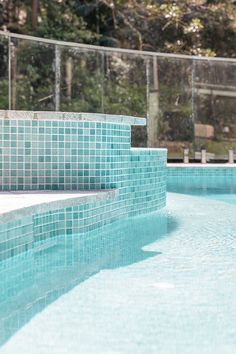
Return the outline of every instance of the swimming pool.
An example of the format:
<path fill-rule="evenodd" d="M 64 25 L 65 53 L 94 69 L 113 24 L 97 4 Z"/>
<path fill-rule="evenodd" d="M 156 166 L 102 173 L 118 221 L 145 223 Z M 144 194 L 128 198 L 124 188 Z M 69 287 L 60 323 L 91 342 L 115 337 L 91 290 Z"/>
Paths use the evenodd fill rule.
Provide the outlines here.
<path fill-rule="evenodd" d="M 236 205 L 236 178 L 229 178 L 221 177 L 217 179 L 210 179 L 207 177 L 200 177 L 192 179 L 187 178 L 181 181 L 176 181 L 173 179 L 170 183 L 169 181 L 168 190 L 171 192 L 185 194 L 194 195 L 222 201 L 232 204 Z"/>
<path fill-rule="evenodd" d="M 172 183 L 167 199 L 168 203 L 166 209 L 151 214 L 118 221 L 99 230 L 94 230 L 79 238 L 74 236 L 56 238 L 54 247 L 7 260 L 1 264 L 1 289 L 5 289 L 1 294 L 1 343 L 7 342 L 1 348 L 0 353 L 147 353 L 170 354 L 233 354 L 236 350 L 236 299 L 234 295 L 236 291 L 235 251 L 236 245 L 236 210 L 235 199 L 236 183 L 232 178 L 220 177 L 210 184 L 209 179 L 187 184 Z"/>

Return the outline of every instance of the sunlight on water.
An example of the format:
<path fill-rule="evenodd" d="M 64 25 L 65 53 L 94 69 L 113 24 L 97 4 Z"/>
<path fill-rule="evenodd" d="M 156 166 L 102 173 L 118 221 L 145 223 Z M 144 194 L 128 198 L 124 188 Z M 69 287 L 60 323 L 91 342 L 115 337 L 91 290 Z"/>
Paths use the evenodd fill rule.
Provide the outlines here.
<path fill-rule="evenodd" d="M 236 350 L 236 299 L 234 295 L 236 291 L 236 256 L 236 207 L 231 200 L 235 195 L 236 185 L 218 182 L 220 184 L 199 186 L 191 184 L 169 186 L 173 193 L 168 193 L 168 206 L 163 212 L 119 222 L 85 235 L 60 237 L 42 248 L 2 263 L 0 269 L 0 312 L 1 354 L 17 353 L 34 354 L 94 353 L 213 354 L 234 354 Z"/>
<path fill-rule="evenodd" d="M 37 247 L 32 251 L 1 263 L 0 268 L 0 338 L 2 343 L 19 328 L 38 312 L 61 295 L 103 269 L 110 269 L 126 266 L 156 256 L 159 252 L 145 251 L 141 248 L 165 236 L 176 226 L 175 221 L 164 213 L 159 213 L 148 216 L 126 220 L 83 235 L 71 235 L 49 240 Z"/>

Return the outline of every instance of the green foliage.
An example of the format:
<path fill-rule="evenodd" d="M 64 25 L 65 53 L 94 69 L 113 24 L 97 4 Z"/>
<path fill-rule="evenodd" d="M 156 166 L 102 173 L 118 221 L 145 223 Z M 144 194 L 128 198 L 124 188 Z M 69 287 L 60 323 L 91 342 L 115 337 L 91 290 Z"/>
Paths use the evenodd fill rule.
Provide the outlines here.
<path fill-rule="evenodd" d="M 15 0 L 1 0 L 0 5 L 0 28 L 15 32 L 60 40 L 151 51 L 190 54 L 201 56 L 235 57 L 236 34 L 235 30 L 236 12 L 236 2 L 229 0 L 175 1 L 167 0 Z M 147 112 L 147 106 L 145 62 L 141 59 L 137 59 L 107 55 L 103 64 L 101 56 L 94 52 L 73 52 L 61 47 L 61 80 L 60 109 L 67 111 L 86 111 L 145 116 Z M 192 113 L 196 114 L 203 123 L 209 122 L 213 124 L 218 138 L 222 130 L 223 120 L 227 120 L 229 126 L 235 118 L 233 113 L 235 105 L 233 101 L 223 99 L 214 102 L 214 107 L 221 107 L 214 110 L 211 97 L 198 97 L 195 103 L 199 108 L 193 113 L 192 88 L 192 66 L 184 61 L 171 61 L 167 60 L 158 60 L 159 98 L 160 113 L 159 120 L 159 132 L 161 139 L 191 140 L 193 136 Z M 17 61 L 13 63 L 12 84 L 12 91 L 16 93 L 12 100 L 13 107 L 20 109 L 55 109 L 55 47 L 30 43 L 18 40 L 14 44 Z M 7 108 L 8 92 L 7 45 L 0 43 L 0 108 Z M 215 74 L 207 65 L 205 69 L 201 67 L 196 75 L 200 81 L 213 84 L 224 83 L 232 76 L 232 70 L 219 69 Z M 145 129 L 133 129 L 133 140 L 135 145 L 145 145 L 146 133 Z M 152 71 L 149 78 L 152 82 Z M 36 17 L 36 24 L 32 19 Z M 219 82 L 214 81 L 216 76 Z"/>
<path fill-rule="evenodd" d="M 8 80 L 0 80 L 0 109 L 8 109 Z"/>
<path fill-rule="evenodd" d="M 16 101 L 18 109 L 32 109 L 33 106 L 36 111 L 42 109 L 53 110 L 54 108 L 53 99 L 55 75 L 52 63 L 54 62 L 55 51 L 53 46 L 47 46 L 36 43 L 22 41 L 18 41 L 15 46 L 17 61 L 17 77 L 15 83 L 13 78 L 12 86 L 16 85 Z"/>
<path fill-rule="evenodd" d="M 235 1 L 227 0 L 212 1 L 208 0 L 197 1 L 147 0 L 143 1 L 137 0 L 126 1 L 122 0 L 49 0 L 3 0 L 0 4 L 0 27 L 4 27 L 10 30 L 38 36 L 64 40 L 116 46 L 166 52 L 173 52 L 211 56 L 235 56 L 235 47 L 236 34 L 235 30 L 236 8 Z M 32 11 L 34 2 L 38 3 L 37 18 L 37 26 L 32 26 Z"/>

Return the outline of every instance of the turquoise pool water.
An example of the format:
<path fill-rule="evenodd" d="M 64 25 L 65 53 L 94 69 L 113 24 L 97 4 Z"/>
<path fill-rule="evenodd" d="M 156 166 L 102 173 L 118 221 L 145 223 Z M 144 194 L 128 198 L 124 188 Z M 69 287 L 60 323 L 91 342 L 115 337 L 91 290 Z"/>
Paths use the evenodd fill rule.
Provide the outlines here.
<path fill-rule="evenodd" d="M 178 178 L 174 177 L 171 178 L 168 184 L 168 191 L 183 194 L 195 195 L 227 202 L 228 203 L 236 205 L 236 177 L 217 177 L 215 178 L 211 176 L 203 177 L 192 176 L 191 178 L 189 177 Z"/>
<path fill-rule="evenodd" d="M 172 185 L 167 208 L 161 212 L 116 223 L 101 230 L 80 237 L 74 236 L 52 240 L 50 244 L 45 244 L 43 248 L 5 262 L 0 265 L 0 282 L 1 353 L 71 353 L 147 353 L 170 354 L 234 354 L 236 350 L 236 259 L 235 255 L 236 243 L 236 211 L 235 198 L 236 185 L 231 181 L 226 185 L 219 181 L 212 185 L 192 185 L 188 188 Z"/>

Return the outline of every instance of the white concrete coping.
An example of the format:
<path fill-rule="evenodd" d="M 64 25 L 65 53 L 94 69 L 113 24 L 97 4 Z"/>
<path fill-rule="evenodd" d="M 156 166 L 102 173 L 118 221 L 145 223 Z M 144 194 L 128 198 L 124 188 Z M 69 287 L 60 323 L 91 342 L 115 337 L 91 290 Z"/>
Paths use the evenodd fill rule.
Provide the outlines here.
<path fill-rule="evenodd" d="M 87 191 L 18 191 L 0 192 L 0 224 L 1 224 L 20 219 L 34 214 L 41 213 L 52 210 L 60 209 L 75 206 L 82 204 L 91 203 L 110 199 L 112 200 L 117 198 L 119 194 L 118 188 L 111 190 Z"/>
<path fill-rule="evenodd" d="M 198 163 L 169 163 L 168 162 L 167 167 L 174 168 L 236 168 L 236 162 L 235 164 L 225 163 L 208 163 L 204 164 Z"/>
<path fill-rule="evenodd" d="M 10 110 L 0 110 L 0 119 L 8 119 L 17 120 L 21 119 L 28 120 L 69 120 L 80 121 L 103 122 L 128 125 L 146 126 L 146 119 L 141 117 L 128 116 L 124 115 L 116 115 L 97 113 L 91 113 L 69 112 L 42 111 L 32 111 Z"/>
<path fill-rule="evenodd" d="M 166 148 L 157 148 L 141 147 L 131 147 L 131 151 L 137 152 L 142 151 L 155 151 L 166 152 L 169 150 Z"/>

